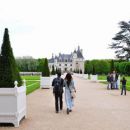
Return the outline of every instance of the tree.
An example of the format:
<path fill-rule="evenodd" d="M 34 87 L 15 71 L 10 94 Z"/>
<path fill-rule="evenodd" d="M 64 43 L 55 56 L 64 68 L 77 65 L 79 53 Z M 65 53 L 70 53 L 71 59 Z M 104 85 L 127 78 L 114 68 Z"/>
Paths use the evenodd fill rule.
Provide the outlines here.
<path fill-rule="evenodd" d="M 10 43 L 9 37 L 8 30 L 9 29 L 5 28 L 4 37 L 3 36 L 3 41 L 1 49 L 0 62 L 0 87 L 9 88 L 15 87 L 14 86 L 14 81 L 17 80 L 18 82 L 18 86 L 21 86 L 22 85 L 22 81 L 20 76 L 19 73 L 18 68 L 16 64 L 12 49 Z"/>
<path fill-rule="evenodd" d="M 128 70 L 128 68 L 126 69 L 126 67 L 128 63 L 129 62 L 121 62 L 119 65 L 119 69 L 121 74 L 128 74 L 128 72 L 126 70 Z"/>
<path fill-rule="evenodd" d="M 49 67 L 48 66 L 48 61 L 46 57 L 43 65 L 42 77 L 43 76 L 44 77 L 45 76 L 49 77 L 50 75 Z"/>
<path fill-rule="evenodd" d="M 51 74 L 54 75 L 56 74 L 56 72 L 53 64 L 52 69 L 52 70 Z"/>
<path fill-rule="evenodd" d="M 80 68 L 80 74 L 82 74 L 82 70 Z"/>
<path fill-rule="evenodd" d="M 56 66 L 56 75 L 58 72 L 58 70 Z"/>
<path fill-rule="evenodd" d="M 128 74 L 130 77 L 130 62 L 128 62 L 125 67 L 125 71 L 127 75 Z"/>
<path fill-rule="evenodd" d="M 94 76 L 96 74 L 95 70 L 95 66 L 93 64 L 93 68 L 92 73 Z"/>
<path fill-rule="evenodd" d="M 111 49 L 115 49 L 116 57 L 122 59 L 127 59 L 127 61 L 130 57 L 130 20 L 129 22 L 121 21 L 119 24 L 119 26 L 121 30 L 122 31 L 120 31 L 116 34 L 114 38 L 112 38 L 114 41 L 110 46 Z"/>
<path fill-rule="evenodd" d="M 44 70 L 44 65 L 45 59 L 43 57 L 42 59 L 38 59 L 38 64 L 37 71 L 39 72 L 43 72 Z"/>
<path fill-rule="evenodd" d="M 92 62 L 90 61 L 86 61 L 85 64 L 85 73 L 90 74 L 92 73 L 93 65 L 92 67 Z"/>
<path fill-rule="evenodd" d="M 110 69 L 112 73 L 115 69 L 114 64 L 114 60 L 111 60 Z"/>
<path fill-rule="evenodd" d="M 22 56 L 24 57 L 20 57 L 16 58 L 16 62 L 18 67 L 20 71 L 25 72 L 36 72 L 39 68 L 38 64 L 39 66 L 39 61 L 38 63 L 39 60 L 32 58 L 34 57 L 28 56 Z"/>

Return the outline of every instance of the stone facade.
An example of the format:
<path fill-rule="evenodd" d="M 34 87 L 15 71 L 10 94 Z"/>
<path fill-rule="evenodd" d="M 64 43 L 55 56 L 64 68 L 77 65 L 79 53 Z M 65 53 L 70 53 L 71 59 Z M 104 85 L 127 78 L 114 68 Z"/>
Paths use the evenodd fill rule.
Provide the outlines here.
<path fill-rule="evenodd" d="M 63 54 L 59 53 L 59 56 L 55 56 L 54 58 L 53 54 L 51 59 L 49 59 L 49 66 L 51 72 L 52 70 L 52 66 L 53 66 L 59 70 L 61 70 L 61 72 L 72 72 L 77 71 L 75 72 L 80 72 L 84 73 L 84 59 L 82 49 L 81 50 L 79 46 L 77 47 L 79 48 L 70 54 Z"/>

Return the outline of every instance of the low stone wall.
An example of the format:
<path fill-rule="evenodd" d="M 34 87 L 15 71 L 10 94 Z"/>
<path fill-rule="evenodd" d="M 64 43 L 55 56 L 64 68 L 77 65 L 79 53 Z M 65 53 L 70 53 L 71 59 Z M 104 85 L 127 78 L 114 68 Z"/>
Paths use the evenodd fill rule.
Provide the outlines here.
<path fill-rule="evenodd" d="M 40 72 L 20 72 L 20 75 L 24 76 L 25 75 L 33 75 L 31 76 L 36 75 L 42 75 L 42 73 Z"/>

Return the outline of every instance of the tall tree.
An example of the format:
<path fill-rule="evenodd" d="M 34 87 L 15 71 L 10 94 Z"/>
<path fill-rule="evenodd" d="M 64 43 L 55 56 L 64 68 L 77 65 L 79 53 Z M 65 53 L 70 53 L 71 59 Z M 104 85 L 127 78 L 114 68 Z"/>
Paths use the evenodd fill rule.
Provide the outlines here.
<path fill-rule="evenodd" d="M 14 86 L 14 81 L 17 80 L 18 82 L 18 86 L 21 86 L 22 82 L 21 78 L 19 74 L 19 73 L 15 60 L 12 49 L 10 43 L 9 37 L 8 30 L 9 29 L 5 28 L 4 37 L 3 36 L 3 41 L 1 49 L 0 62 L 0 87 L 9 88 L 15 87 Z"/>
<path fill-rule="evenodd" d="M 55 68 L 53 64 L 51 74 L 54 75 L 56 74 Z"/>
<path fill-rule="evenodd" d="M 44 63 L 43 67 L 42 76 L 46 76 L 49 77 L 50 75 L 49 67 L 48 66 L 48 61 L 46 57 Z"/>
<path fill-rule="evenodd" d="M 110 68 L 111 72 L 115 70 L 114 61 L 115 60 L 111 60 Z"/>
<path fill-rule="evenodd" d="M 115 35 L 116 36 L 112 38 L 113 40 L 113 42 L 110 46 L 111 49 L 115 49 L 116 51 L 115 50 L 116 56 L 117 58 L 124 59 L 128 60 L 130 57 L 130 20 L 129 22 L 121 21 L 119 24 L 120 29 L 122 29 Z"/>
<path fill-rule="evenodd" d="M 95 75 L 96 73 L 94 64 L 93 67 L 92 74 Z"/>

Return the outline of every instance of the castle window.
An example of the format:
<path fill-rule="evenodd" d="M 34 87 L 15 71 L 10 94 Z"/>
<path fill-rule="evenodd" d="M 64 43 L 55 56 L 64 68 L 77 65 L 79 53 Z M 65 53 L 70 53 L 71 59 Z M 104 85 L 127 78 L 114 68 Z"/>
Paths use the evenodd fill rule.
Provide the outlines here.
<path fill-rule="evenodd" d="M 64 65 L 67 66 L 67 64 Z"/>
<path fill-rule="evenodd" d="M 72 64 L 69 65 L 72 66 Z"/>
<path fill-rule="evenodd" d="M 58 65 L 61 66 L 61 64 Z"/>
<path fill-rule="evenodd" d="M 67 59 L 64 61 L 67 62 Z"/>

